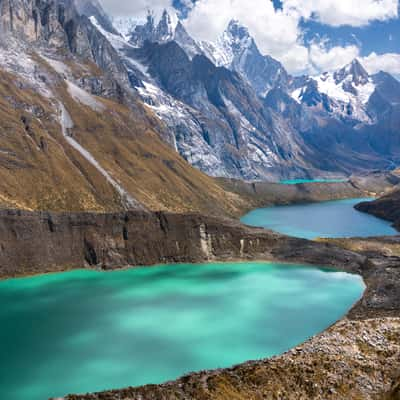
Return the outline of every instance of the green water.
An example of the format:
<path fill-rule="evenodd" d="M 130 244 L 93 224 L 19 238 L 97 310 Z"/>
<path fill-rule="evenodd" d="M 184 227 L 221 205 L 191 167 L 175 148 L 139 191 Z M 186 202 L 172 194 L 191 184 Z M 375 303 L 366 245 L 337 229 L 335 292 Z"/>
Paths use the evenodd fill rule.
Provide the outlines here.
<path fill-rule="evenodd" d="M 348 199 L 343 200 L 304 204 L 298 204 L 286 206 L 279 206 L 256 209 L 242 217 L 241 221 L 248 225 L 267 228 L 287 235 L 310 239 L 321 237 L 329 237 L 333 238 L 348 237 L 364 237 L 394 235 L 398 233 L 391 225 L 391 223 L 362 212 L 357 211 L 354 206 L 363 201 L 368 201 L 372 199 Z"/>
<path fill-rule="evenodd" d="M 0 353 L 1 365 L 0 378 L 1 398 L 7 400 L 44 400 L 52 396 L 93 391 L 151 383 L 159 383 L 179 376 L 190 371 L 228 366 L 245 361 L 279 354 L 326 328 L 335 321 L 341 318 L 362 293 L 364 286 L 360 277 L 320 269 L 263 263 L 173 265 L 105 273 L 81 270 L 73 272 L 4 281 L 0 282 Z"/>
<path fill-rule="evenodd" d="M 308 183 L 341 183 L 349 181 L 346 179 L 294 179 L 292 180 L 283 180 L 278 183 L 289 185 L 292 185 Z"/>

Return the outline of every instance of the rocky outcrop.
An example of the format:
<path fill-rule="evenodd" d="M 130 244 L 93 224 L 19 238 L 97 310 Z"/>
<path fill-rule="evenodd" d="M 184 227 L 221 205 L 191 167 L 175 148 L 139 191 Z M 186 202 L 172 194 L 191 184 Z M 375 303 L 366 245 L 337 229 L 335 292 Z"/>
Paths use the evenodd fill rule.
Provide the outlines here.
<path fill-rule="evenodd" d="M 91 61 L 99 67 L 110 81 L 114 80 L 114 87 L 113 94 L 116 99 L 125 91 L 131 92 L 128 73 L 117 52 L 104 36 L 93 26 L 84 14 L 93 3 L 88 1 L 59 0 L 55 1 L 11 0 L 1 0 L 0 5 L 0 30 L 2 37 L 0 42 L 4 41 L 6 45 L 16 40 L 22 43 L 28 43 L 31 51 L 32 45 L 45 51 L 52 51 L 57 50 L 62 53 L 69 52 L 79 57 L 87 62 Z M 80 6 L 80 14 L 76 8 L 76 3 Z M 28 52 L 27 48 L 19 50 Z"/>
<path fill-rule="evenodd" d="M 356 206 L 357 210 L 369 213 L 383 219 L 393 222 L 395 227 L 400 230 L 400 189 L 395 191 L 375 201 L 371 202 L 361 203 Z"/>
<path fill-rule="evenodd" d="M 106 13 L 102 7 L 98 0 L 75 0 L 74 3 L 77 10 L 80 15 L 83 15 L 89 18 L 94 16 L 99 23 L 105 30 L 109 32 L 117 35 L 119 34 L 115 29 L 110 18 Z"/>
<path fill-rule="evenodd" d="M 114 214 L 70 214 L 36 213 L 10 210 L 0 212 L 0 277 L 7 277 L 79 268 L 83 266 L 92 268 L 113 269 L 131 266 L 164 263 L 199 262 L 214 260 L 254 259 L 275 260 L 341 267 L 354 272 L 359 271 L 366 258 L 349 251 L 344 251 L 328 244 L 310 242 L 305 240 L 288 237 L 264 230 L 247 227 L 235 221 L 203 216 L 195 214 L 180 214 L 133 212 Z"/>

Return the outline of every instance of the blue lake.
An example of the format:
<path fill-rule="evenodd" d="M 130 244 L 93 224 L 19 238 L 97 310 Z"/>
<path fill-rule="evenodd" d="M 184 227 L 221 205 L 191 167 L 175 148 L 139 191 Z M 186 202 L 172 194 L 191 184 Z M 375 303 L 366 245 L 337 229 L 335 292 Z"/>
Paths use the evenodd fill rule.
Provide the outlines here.
<path fill-rule="evenodd" d="M 0 282 L 0 378 L 1 398 L 7 400 L 42 400 L 71 393 L 90 392 L 166 381 L 191 371 L 229 366 L 252 359 L 259 359 L 281 353 L 323 330 L 342 317 L 363 293 L 364 285 L 360 277 L 327 270 L 296 265 L 261 263 L 227 263 L 202 265 L 174 265 L 109 272 L 79 271 L 4 281 Z"/>
<path fill-rule="evenodd" d="M 267 228 L 287 235 L 310 239 L 321 237 L 329 237 L 333 238 L 348 237 L 363 237 L 393 235 L 398 233 L 391 225 L 391 223 L 367 214 L 357 211 L 354 206 L 363 201 L 368 201 L 372 199 L 349 199 L 343 200 L 304 204 L 300 204 L 285 206 L 277 206 L 257 209 L 250 212 L 241 219 L 242 222 L 248 225 Z"/>

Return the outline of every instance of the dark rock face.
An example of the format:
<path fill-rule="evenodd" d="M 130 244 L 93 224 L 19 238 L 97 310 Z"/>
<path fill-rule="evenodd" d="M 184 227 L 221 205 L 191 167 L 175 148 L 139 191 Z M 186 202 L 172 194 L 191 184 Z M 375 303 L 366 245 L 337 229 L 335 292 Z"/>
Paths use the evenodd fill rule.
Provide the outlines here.
<path fill-rule="evenodd" d="M 2 0 L 0 4 L 0 32 L 4 35 L 3 39 L 11 38 L 43 48 L 48 51 L 57 50 L 69 52 L 87 61 L 92 61 L 106 73 L 109 81 L 105 86 L 112 87 L 112 93 L 115 97 L 129 87 L 128 73 L 122 61 L 116 51 L 104 36 L 93 26 L 85 15 L 95 3 L 88 1 L 59 0 L 51 2 L 43 0 L 37 1 L 29 0 L 25 1 L 19 0 Z M 81 14 L 76 10 L 75 3 L 80 6 Z"/>
<path fill-rule="evenodd" d="M 0 277 L 7 277 L 72 269 L 86 267 L 112 269 L 138 265 L 149 265 L 161 263 L 197 262 L 212 260 L 259 259 L 289 261 L 331 266 L 345 266 L 350 271 L 358 271 L 365 261 L 364 257 L 348 251 L 344 251 L 327 244 L 321 244 L 284 236 L 260 229 L 249 228 L 234 221 L 196 215 L 132 212 L 116 214 L 68 214 L 34 213 L 18 211 L 0 211 Z"/>

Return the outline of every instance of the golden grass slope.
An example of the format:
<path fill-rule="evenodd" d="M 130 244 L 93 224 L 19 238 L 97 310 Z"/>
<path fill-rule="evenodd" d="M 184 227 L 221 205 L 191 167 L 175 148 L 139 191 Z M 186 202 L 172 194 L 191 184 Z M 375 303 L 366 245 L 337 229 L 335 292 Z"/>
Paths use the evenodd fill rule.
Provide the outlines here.
<path fill-rule="evenodd" d="M 226 192 L 212 179 L 192 167 L 161 140 L 156 131 L 159 123 L 146 107 L 138 103 L 136 111 L 109 99 L 95 98 L 106 107 L 100 112 L 72 98 L 68 92 L 66 82 L 44 61 L 40 64 L 54 78 L 51 89 L 56 99 L 47 99 L 22 84 L 19 78 L 0 70 L 0 206 L 36 210 L 69 211 L 88 211 L 103 212 L 120 210 L 122 206 L 120 196 L 100 172 L 67 143 L 62 134 L 56 102 L 62 102 L 73 120 L 72 135 L 126 191 L 150 210 L 166 210 L 176 212 L 199 212 L 226 215 L 237 214 L 243 203 L 238 195 Z M 80 67 L 78 63 L 74 67 L 74 75 L 78 73 Z"/>

